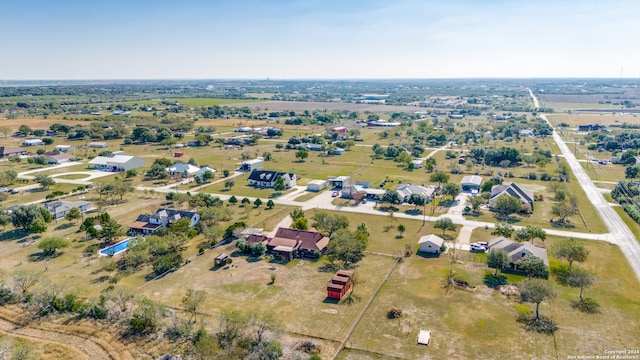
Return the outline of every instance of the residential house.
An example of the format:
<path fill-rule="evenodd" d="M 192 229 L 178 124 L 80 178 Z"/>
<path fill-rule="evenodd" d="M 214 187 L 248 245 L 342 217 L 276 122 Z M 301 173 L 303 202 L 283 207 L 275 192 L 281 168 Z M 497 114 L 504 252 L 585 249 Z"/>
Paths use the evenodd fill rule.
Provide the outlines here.
<path fill-rule="evenodd" d="M 523 204 L 523 211 L 529 212 L 533 212 L 534 195 L 532 191 L 522 186 L 515 183 L 510 183 L 506 184 L 494 185 L 491 190 L 491 194 L 489 202 L 489 208 L 492 210 L 496 201 L 500 196 L 509 195 L 515 197 L 520 200 Z"/>
<path fill-rule="evenodd" d="M 147 235 L 156 233 L 159 229 L 170 226 L 174 222 L 183 218 L 188 218 L 192 221 L 190 226 L 196 226 L 200 221 L 200 216 L 197 212 L 160 208 L 153 215 L 145 214 L 141 214 L 133 223 L 129 225 L 129 234 L 138 233 Z"/>
<path fill-rule="evenodd" d="M 430 202 L 432 199 L 436 189 L 432 186 L 426 187 L 418 185 L 412 184 L 402 184 L 395 188 L 403 202 L 407 202 L 412 194 L 416 194 L 420 195 L 425 198 L 426 202 Z"/>
<path fill-rule="evenodd" d="M 262 157 L 258 157 L 258 158 L 250 160 L 245 161 L 241 163 L 240 164 L 240 169 L 243 171 L 251 171 L 260 169 L 263 166 L 264 160 Z"/>
<path fill-rule="evenodd" d="M 331 129 L 331 132 L 334 133 L 345 134 L 347 132 L 347 128 L 343 126 L 339 126 Z"/>
<path fill-rule="evenodd" d="M 48 164 L 59 164 L 69 162 L 74 158 L 74 155 L 69 154 L 67 153 L 55 151 L 49 151 L 51 152 L 46 152 L 41 155 L 46 158 Z"/>
<path fill-rule="evenodd" d="M 277 179 L 281 176 L 283 178 L 285 185 L 287 189 L 296 186 L 296 175 L 293 173 L 288 173 L 275 171 L 263 170 L 253 170 L 249 176 L 248 183 L 250 186 L 270 188 L 273 188 Z"/>
<path fill-rule="evenodd" d="M 22 145 L 25 146 L 40 146 L 44 145 L 43 141 L 40 139 L 25 139 Z"/>
<path fill-rule="evenodd" d="M 1 148 L 0 146 L 0 158 L 2 158 L 12 156 L 20 156 L 27 155 L 27 151 L 24 149 L 18 147 L 16 148 L 10 147 L 6 147 L 2 146 Z"/>
<path fill-rule="evenodd" d="M 87 145 L 91 148 L 108 148 L 108 143 L 104 142 L 91 142 Z"/>
<path fill-rule="evenodd" d="M 442 247 L 445 241 L 440 237 L 434 234 L 429 235 L 423 236 L 419 239 L 418 243 L 420 247 L 418 251 L 428 253 L 439 254 Z"/>
<path fill-rule="evenodd" d="M 190 164 L 182 163 L 177 163 L 169 167 L 165 168 L 165 170 L 171 177 L 178 176 L 186 177 L 189 176 L 202 176 L 206 171 L 210 171 L 215 174 L 215 170 L 207 166 L 198 167 Z"/>
<path fill-rule="evenodd" d="M 578 127 L 578 131 L 605 131 L 607 130 L 605 125 L 595 124 L 588 124 L 584 125 L 579 125 Z"/>
<path fill-rule="evenodd" d="M 294 258 L 316 258 L 323 254 L 330 239 L 315 231 L 310 231 L 287 228 L 279 228 L 273 238 L 268 237 L 260 234 L 252 234 L 247 237 L 247 244 L 250 245 L 257 243 L 262 243 L 266 245 L 268 251 L 283 260 L 291 260 Z"/>
<path fill-rule="evenodd" d="M 367 198 L 373 200 L 377 200 L 381 199 L 385 192 L 385 189 L 376 189 L 370 188 L 360 185 L 352 185 L 342 189 L 342 193 L 341 197 L 348 199 L 360 200 L 363 198 Z"/>
<path fill-rule="evenodd" d="M 411 161 L 411 164 L 413 164 L 413 168 L 415 169 L 419 169 L 423 167 L 423 160 L 419 159 L 416 159 Z"/>
<path fill-rule="evenodd" d="M 72 151 L 76 149 L 76 147 L 71 145 L 57 145 L 53 148 L 57 151 L 62 152 L 67 152 Z"/>
<path fill-rule="evenodd" d="M 491 239 L 488 244 L 489 252 L 492 249 L 502 249 L 506 251 L 509 257 L 510 268 L 517 270 L 516 262 L 526 256 L 534 256 L 539 258 L 543 261 L 545 265 L 549 266 L 548 256 L 546 248 L 539 247 L 527 242 L 521 243 L 516 243 L 504 237 L 496 237 L 498 238 Z"/>
<path fill-rule="evenodd" d="M 90 210 L 92 206 L 91 202 L 82 200 L 73 202 L 65 201 L 57 201 L 49 202 L 44 204 L 44 208 L 50 212 L 55 220 L 62 218 L 67 214 L 69 210 L 75 207 L 79 208 L 82 213 L 84 213 Z"/>
<path fill-rule="evenodd" d="M 482 181 L 482 177 L 481 177 L 477 175 L 466 175 L 468 176 L 464 176 L 460 184 L 461 184 L 462 190 L 466 192 L 470 192 L 475 193 L 479 192 L 481 185 Z"/>

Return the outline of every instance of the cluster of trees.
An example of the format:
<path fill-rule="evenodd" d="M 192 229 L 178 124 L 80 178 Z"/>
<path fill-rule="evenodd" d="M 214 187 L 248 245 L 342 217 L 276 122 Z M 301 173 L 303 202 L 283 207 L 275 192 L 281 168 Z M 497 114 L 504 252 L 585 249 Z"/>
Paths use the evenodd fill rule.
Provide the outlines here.
<path fill-rule="evenodd" d="M 504 167 L 517 166 L 523 160 L 518 149 L 511 147 L 503 146 L 499 148 L 474 148 L 470 149 L 469 154 L 470 158 L 477 164 L 486 164 L 492 166 L 500 166 Z"/>
<path fill-rule="evenodd" d="M 53 215 L 47 210 L 41 207 L 34 205 L 21 205 L 13 210 L 10 215 L 10 221 L 15 227 L 21 229 L 26 232 L 43 233 L 47 230 L 48 225 L 53 219 Z"/>
<path fill-rule="evenodd" d="M 103 213 L 92 217 L 87 217 L 80 226 L 79 230 L 84 231 L 92 238 L 100 240 L 107 243 L 112 243 L 120 236 L 124 235 L 125 231 L 122 225 L 118 223 L 115 219 L 112 219 L 108 213 Z M 101 225 L 98 227 L 95 225 Z"/>

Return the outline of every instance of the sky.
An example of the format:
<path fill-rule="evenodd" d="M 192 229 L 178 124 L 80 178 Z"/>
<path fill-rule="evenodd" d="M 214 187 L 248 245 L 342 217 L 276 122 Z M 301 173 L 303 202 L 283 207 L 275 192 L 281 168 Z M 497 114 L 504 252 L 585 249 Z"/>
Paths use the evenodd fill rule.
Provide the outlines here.
<path fill-rule="evenodd" d="M 640 78 L 640 20 L 640 0 L 450 0 L 446 1 L 416 0 L 227 0 L 101 0 L 2 0 L 0 4 L 0 80 L 163 79 L 287 79 L 522 78 L 552 77 L 607 78 Z"/>

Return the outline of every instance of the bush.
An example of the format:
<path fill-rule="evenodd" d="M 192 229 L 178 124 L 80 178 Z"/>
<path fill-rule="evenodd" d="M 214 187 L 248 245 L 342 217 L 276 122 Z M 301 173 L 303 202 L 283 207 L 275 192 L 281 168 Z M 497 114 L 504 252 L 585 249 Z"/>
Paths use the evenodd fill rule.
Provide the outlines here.
<path fill-rule="evenodd" d="M 508 285 L 509 283 L 507 277 L 503 275 L 498 275 L 490 274 L 490 273 L 485 275 L 484 279 L 484 283 L 487 287 L 496 289 L 497 288 L 502 285 Z"/>
<path fill-rule="evenodd" d="M 550 181 L 552 180 L 552 176 L 546 173 L 542 173 L 544 174 L 541 174 L 540 179 L 543 181 Z"/>
<path fill-rule="evenodd" d="M 531 180 L 537 180 L 537 174 L 534 172 L 530 172 L 528 175 L 528 179 Z"/>
<path fill-rule="evenodd" d="M 403 316 L 403 314 L 401 310 L 396 308 L 389 308 L 386 315 L 388 319 L 394 319 L 399 318 Z"/>

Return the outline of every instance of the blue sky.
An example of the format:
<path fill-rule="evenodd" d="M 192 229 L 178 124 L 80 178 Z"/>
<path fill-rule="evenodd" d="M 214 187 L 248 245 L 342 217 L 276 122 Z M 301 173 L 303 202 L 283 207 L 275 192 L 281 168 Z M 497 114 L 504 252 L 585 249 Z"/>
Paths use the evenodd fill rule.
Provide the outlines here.
<path fill-rule="evenodd" d="M 0 6 L 0 79 L 164 79 L 187 78 L 294 79 L 381 78 L 552 77 L 619 77 L 623 68 L 623 77 L 640 78 L 640 48 L 637 44 L 640 33 L 640 1 L 636 0 L 550 0 L 527 1 L 503 0 L 458 0 L 440 1 L 420 0 L 364 1 L 306 0 L 235 1 L 217 0 L 148 1 L 144 0 L 127 1 L 3 0 Z"/>

